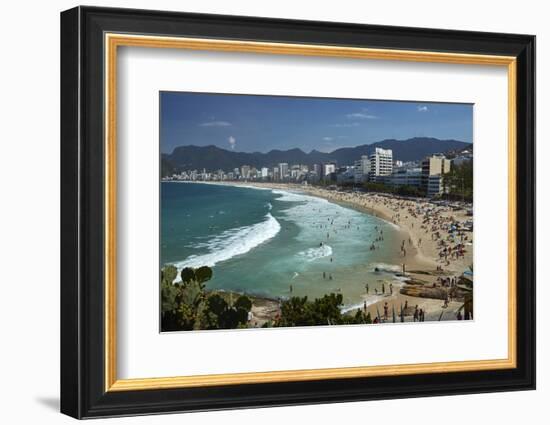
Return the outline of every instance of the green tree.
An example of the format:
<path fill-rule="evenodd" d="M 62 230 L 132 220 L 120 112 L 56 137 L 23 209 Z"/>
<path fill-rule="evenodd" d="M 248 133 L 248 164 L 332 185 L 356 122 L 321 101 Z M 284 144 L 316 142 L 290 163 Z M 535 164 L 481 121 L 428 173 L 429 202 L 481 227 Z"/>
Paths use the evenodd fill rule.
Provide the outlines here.
<path fill-rule="evenodd" d="M 210 280 L 212 277 L 213 273 L 211 268 L 206 266 L 204 266 L 197 269 L 196 269 L 195 273 L 195 277 L 194 277 L 198 282 L 203 283 Z"/>
<path fill-rule="evenodd" d="M 193 268 L 187 267 L 185 269 L 184 267 L 180 273 L 181 281 L 183 282 L 187 282 L 192 280 L 195 279 L 195 271 Z"/>
<path fill-rule="evenodd" d="M 179 305 L 179 287 L 173 283 L 173 282 L 177 275 L 177 271 L 176 267 L 171 265 L 164 267 L 161 271 L 161 318 L 163 330 L 178 330 L 178 325 L 177 312 Z"/>
<path fill-rule="evenodd" d="M 457 165 L 453 164 L 452 163 L 450 172 L 444 175 L 443 178 L 444 193 L 443 197 L 456 200 L 463 200 L 468 202 L 472 202 L 473 196 L 473 160 L 469 161 L 465 161 Z"/>
<path fill-rule="evenodd" d="M 235 302 L 234 305 L 237 309 L 241 309 L 247 311 L 247 312 L 251 310 L 252 306 L 252 301 L 248 297 L 244 295 L 240 295 Z"/>
<path fill-rule="evenodd" d="M 248 321 L 248 314 L 252 307 L 252 301 L 247 296 L 243 295 L 239 296 L 233 305 L 229 305 L 223 297 L 218 294 L 213 294 L 208 297 L 208 310 L 211 314 L 210 329 L 232 329 L 240 327 L 245 327 Z"/>
<path fill-rule="evenodd" d="M 192 268 L 185 268 L 180 272 L 181 282 L 174 283 L 177 273 L 177 269 L 173 266 L 169 265 L 164 267 L 161 271 L 161 326 L 164 331 L 199 329 L 210 322 L 210 316 L 205 304 L 206 300 L 206 295 L 204 283 L 212 278 L 212 270 L 207 267 L 202 267 L 196 270 Z"/>
<path fill-rule="evenodd" d="M 374 182 L 365 182 L 363 186 L 366 190 L 370 192 L 387 193 L 395 193 L 395 188 L 391 186 L 382 183 Z"/>
<path fill-rule="evenodd" d="M 397 186 L 396 193 L 402 196 L 422 197 L 426 196 L 426 192 L 420 188 L 415 186 L 405 185 L 401 186 Z"/>
<path fill-rule="evenodd" d="M 342 323 L 350 318 L 344 319 L 341 312 L 343 298 L 341 294 L 334 294 L 332 293 L 308 302 L 308 297 L 293 297 L 282 302 L 281 309 L 281 315 L 275 326 L 285 327 L 292 326 L 334 325 Z"/>

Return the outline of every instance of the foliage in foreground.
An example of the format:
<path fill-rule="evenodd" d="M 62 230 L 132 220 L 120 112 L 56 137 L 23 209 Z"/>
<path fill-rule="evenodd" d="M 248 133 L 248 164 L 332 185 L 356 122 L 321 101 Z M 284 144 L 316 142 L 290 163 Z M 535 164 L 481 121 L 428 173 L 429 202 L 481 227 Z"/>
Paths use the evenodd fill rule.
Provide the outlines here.
<path fill-rule="evenodd" d="M 210 329 L 229 329 L 245 327 L 248 319 L 248 314 L 252 307 L 252 302 L 248 297 L 241 295 L 233 302 L 227 302 L 225 297 L 217 293 L 208 293 L 205 288 L 205 283 L 211 279 L 213 274 L 211 268 L 205 266 L 196 269 L 192 268 L 185 268 L 180 272 L 181 282 L 173 283 L 177 276 L 177 268 L 170 265 L 161 269 L 161 327 L 163 331 L 199 330 Z"/>
<path fill-rule="evenodd" d="M 161 271 L 161 322 L 163 331 L 170 331 L 243 328 L 247 326 L 248 316 L 252 306 L 252 302 L 249 297 L 242 295 L 238 296 L 234 302 L 229 294 L 218 292 L 210 292 L 205 290 L 205 283 L 212 278 L 212 271 L 209 267 L 191 268 L 185 268 L 180 272 L 181 282 L 174 283 L 178 273 L 174 266 L 166 266 Z M 282 327 L 357 324 L 372 324 L 371 314 L 359 309 L 353 313 L 342 313 L 343 301 L 343 295 L 331 293 L 309 301 L 308 296 L 300 297 L 294 297 L 281 301 L 279 315 L 271 321 L 266 323 L 263 327 Z"/>
<path fill-rule="evenodd" d="M 322 325 L 363 324 L 368 324 L 373 323 L 369 312 L 366 314 L 359 308 L 355 314 L 342 314 L 343 298 L 341 294 L 336 294 L 332 293 L 310 301 L 307 296 L 303 297 L 293 297 L 282 302 L 281 307 L 281 313 L 279 318 L 269 325 L 277 327 L 307 326 Z"/>

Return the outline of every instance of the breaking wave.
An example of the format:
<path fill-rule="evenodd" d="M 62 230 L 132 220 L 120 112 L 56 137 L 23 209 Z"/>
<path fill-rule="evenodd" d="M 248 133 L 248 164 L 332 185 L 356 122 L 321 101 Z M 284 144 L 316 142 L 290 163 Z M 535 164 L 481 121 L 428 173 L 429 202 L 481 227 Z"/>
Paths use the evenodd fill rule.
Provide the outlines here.
<path fill-rule="evenodd" d="M 276 236 L 279 232 L 281 228 L 280 224 L 269 212 L 265 217 L 264 221 L 249 226 L 245 226 L 227 230 L 203 243 L 194 246 L 209 249 L 209 252 L 205 254 L 188 256 L 184 261 L 176 262 L 173 264 L 180 270 L 186 267 L 194 267 L 207 266 L 211 267 L 221 262 L 226 261 L 236 256 L 244 254 Z"/>
<path fill-rule="evenodd" d="M 308 261 L 314 261 L 318 259 L 326 257 L 331 256 L 333 252 L 332 248 L 328 245 L 324 244 L 323 246 L 316 248 L 310 248 L 304 251 L 299 252 L 297 255 L 304 258 Z"/>

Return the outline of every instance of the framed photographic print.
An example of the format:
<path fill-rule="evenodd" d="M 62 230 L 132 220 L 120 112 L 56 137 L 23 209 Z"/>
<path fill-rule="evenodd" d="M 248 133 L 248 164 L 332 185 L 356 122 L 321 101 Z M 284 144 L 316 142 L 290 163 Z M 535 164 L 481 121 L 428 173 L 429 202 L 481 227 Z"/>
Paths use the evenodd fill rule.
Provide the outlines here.
<path fill-rule="evenodd" d="M 78 7 L 61 13 L 61 161 L 62 165 L 61 412 L 79 418 L 531 389 L 535 388 L 535 307 L 534 36 L 86 7 Z"/>

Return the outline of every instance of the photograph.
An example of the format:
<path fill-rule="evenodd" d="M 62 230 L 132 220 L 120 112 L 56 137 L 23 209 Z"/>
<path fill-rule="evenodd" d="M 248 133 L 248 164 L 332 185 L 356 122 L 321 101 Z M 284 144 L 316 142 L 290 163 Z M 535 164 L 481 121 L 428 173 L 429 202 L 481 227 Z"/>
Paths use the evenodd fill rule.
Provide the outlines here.
<path fill-rule="evenodd" d="M 474 320 L 473 104 L 433 102 L 160 91 L 160 182 L 160 332 L 313 326 L 370 325 Z"/>

